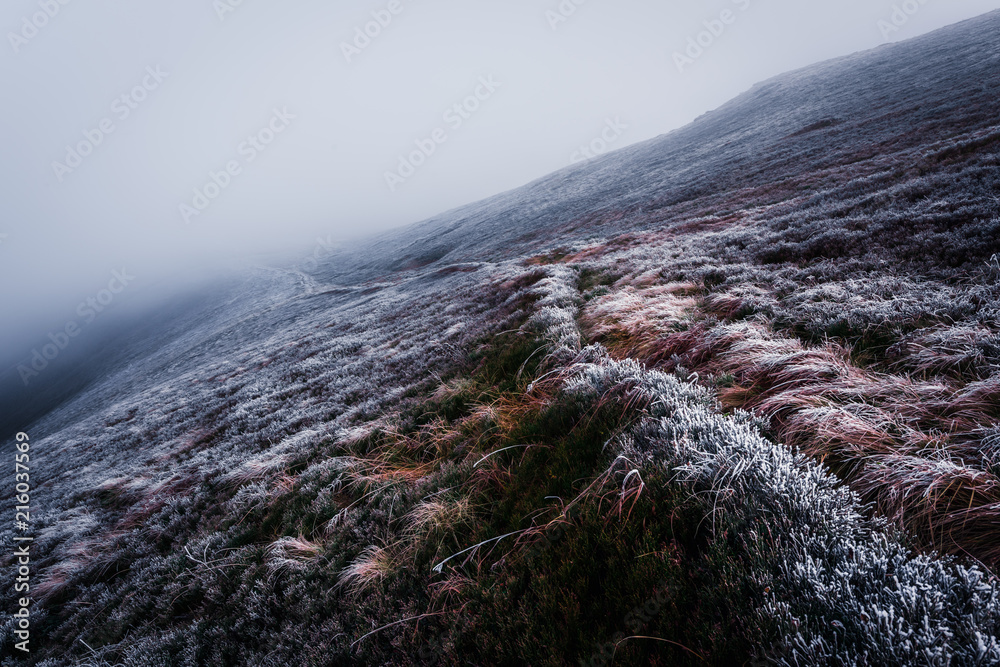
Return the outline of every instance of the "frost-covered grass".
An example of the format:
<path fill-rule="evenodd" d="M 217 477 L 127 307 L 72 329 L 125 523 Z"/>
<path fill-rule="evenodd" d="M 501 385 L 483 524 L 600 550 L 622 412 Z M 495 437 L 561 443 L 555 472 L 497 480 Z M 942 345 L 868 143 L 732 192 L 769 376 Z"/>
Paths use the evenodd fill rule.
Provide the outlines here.
<path fill-rule="evenodd" d="M 702 386 L 684 371 L 650 370 L 620 352 L 649 332 L 688 337 L 712 348 L 704 363 L 719 360 L 738 342 L 740 354 L 774 358 L 762 373 L 790 373 L 768 381 L 779 387 L 817 367 L 865 378 L 844 350 L 811 350 L 801 341 L 763 333 L 755 339 L 746 323 L 705 327 L 702 285 L 658 282 L 655 272 L 612 282 L 570 266 L 520 269 L 512 265 L 494 269 L 494 331 L 462 342 L 468 352 L 435 369 L 430 382 L 416 383 L 384 408 L 311 421 L 291 410 L 292 430 L 240 452 L 245 432 L 231 425 L 261 415 L 244 406 L 261 392 L 259 379 L 244 401 L 237 371 L 202 395 L 234 406 L 215 410 L 214 427 L 195 421 L 180 442 L 145 451 L 141 476 L 120 467 L 87 465 L 104 473 L 89 493 L 74 492 L 67 511 L 43 531 L 51 565 L 42 622 L 54 648 L 47 665 L 63 664 L 69 658 L 127 665 L 242 664 L 605 664 L 612 645 L 617 664 L 738 664 L 754 659 L 786 664 L 988 664 L 998 659 L 997 586 L 991 575 L 972 566 L 911 551 L 906 537 L 867 515 L 858 497 L 812 458 L 766 438 L 770 425 L 744 411 L 727 416 L 711 391 L 737 391 L 744 379 L 735 370 L 730 387 Z M 267 399 L 311 402 L 308 386 Z M 586 342 L 587 330 L 615 341 L 612 353 Z M 110 439 L 132 421 L 101 417 Z M 319 391 L 313 414 L 328 414 L 329 400 Z M 638 356 L 659 353 L 654 345 L 635 349 Z M 263 367 L 285 376 L 281 362 Z"/>
<path fill-rule="evenodd" d="M 116 401 L 88 415 L 57 413 L 31 431 L 38 443 L 36 467 L 48 476 L 37 492 L 36 608 L 33 627 L 45 638 L 34 657 L 84 655 L 84 641 L 120 661 L 133 653 L 141 665 L 173 660 L 147 649 L 165 632 L 182 642 L 200 642 L 204 626 L 238 618 L 233 636 L 244 645 L 217 662 L 211 640 L 195 653 L 204 663 L 244 664 L 288 623 L 272 608 L 263 627 L 255 621 L 287 577 L 310 576 L 315 567 L 331 567 L 329 588 L 336 584 L 341 571 L 374 537 L 375 524 L 351 517 L 350 504 L 365 516 L 395 516 L 394 491 L 420 475 L 421 459 L 402 464 L 349 449 L 357 427 L 377 428 L 378 418 L 440 386 L 433 376 L 466 364 L 487 331 L 503 330 L 522 321 L 536 272 L 486 267 L 481 273 L 418 277 L 415 285 L 373 287 L 370 294 L 325 295 L 291 299 L 283 308 L 248 319 L 183 360 L 176 371 L 148 373 L 141 391 L 123 392 Z M 356 520 L 365 527 L 354 537 L 362 546 L 347 548 L 338 532 Z M 343 443 L 343 453 L 313 465 L 315 457 Z M 481 279 L 497 286 L 491 299 L 479 296 Z M 413 310 L 409 298 L 421 292 L 427 304 Z M 144 626 L 151 634 L 131 648 L 137 632 Z M 128 376 L 129 389 L 140 380 Z M 301 604 L 317 602 L 307 594 Z"/>
<path fill-rule="evenodd" d="M 640 394 L 650 407 L 648 419 L 623 445 L 621 456 L 635 465 L 674 474 L 674 479 L 709 506 L 713 537 L 731 533 L 752 565 L 748 568 L 751 581 L 762 589 L 763 604 L 755 611 L 780 624 L 784 635 L 769 653 L 779 664 L 989 664 L 1000 660 L 998 586 L 989 575 L 976 568 L 918 555 L 901 546 L 881 522 L 864 519 L 859 499 L 841 486 L 836 478 L 806 457 L 764 439 L 747 414 L 737 412 L 728 418 L 717 414 L 705 393 L 671 375 L 646 371 L 634 363 L 602 359 L 596 350 L 597 362 L 579 370 L 582 378 L 569 387 L 618 386 Z"/>
<path fill-rule="evenodd" d="M 688 296 L 662 295 L 662 289 L 626 286 L 590 301 L 583 317 L 590 333 L 621 356 L 632 356 L 659 367 L 699 372 L 716 385 L 719 398 L 727 406 L 751 410 L 768 419 L 771 429 L 782 442 L 826 462 L 883 515 L 918 536 L 925 545 L 955 554 L 970 555 L 994 566 L 1000 559 L 996 533 L 1000 485 L 988 440 L 1000 417 L 1000 359 L 997 355 L 995 329 L 972 318 L 946 325 L 935 323 L 887 338 L 885 351 L 873 356 L 863 342 L 849 336 L 827 337 L 822 343 L 799 337 L 772 314 L 780 308 L 781 298 L 760 287 L 737 284 L 727 288 L 705 289 L 697 305 Z M 838 304 L 816 299 L 814 307 L 835 310 Z"/>

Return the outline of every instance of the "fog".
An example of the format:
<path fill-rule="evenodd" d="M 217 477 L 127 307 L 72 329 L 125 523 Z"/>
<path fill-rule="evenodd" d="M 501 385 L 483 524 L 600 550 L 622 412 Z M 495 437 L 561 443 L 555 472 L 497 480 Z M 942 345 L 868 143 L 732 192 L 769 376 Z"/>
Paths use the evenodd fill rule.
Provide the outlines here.
<path fill-rule="evenodd" d="M 12 368 L 70 322 L 87 323 L 87 299 L 103 299 L 108 310 L 136 305 L 182 281 L 288 253 L 307 255 L 321 239 L 336 242 L 421 220 L 433 214 L 521 185 L 593 153 L 620 148 L 678 128 L 765 78 L 824 59 L 912 37 L 999 7 L 1000 0 L 843 0 L 839 2 L 734 0 L 693 3 L 609 0 L 392 0 L 334 3 L 311 0 L 190 0 L 118 2 L 107 0 L 9 0 L 0 11 L 5 40 L 0 57 L 0 81 L 6 102 L 0 109 L 4 143 L 0 161 L 0 195 L 5 206 L 0 226 L 0 370 Z"/>

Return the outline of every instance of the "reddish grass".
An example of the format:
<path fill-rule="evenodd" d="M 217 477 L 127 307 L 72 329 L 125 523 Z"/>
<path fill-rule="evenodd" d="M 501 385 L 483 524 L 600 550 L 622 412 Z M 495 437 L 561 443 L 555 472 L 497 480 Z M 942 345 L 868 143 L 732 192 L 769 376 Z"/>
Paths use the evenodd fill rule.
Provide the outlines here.
<path fill-rule="evenodd" d="M 630 288 L 602 297 L 589 305 L 582 317 L 586 332 L 617 357 L 632 357 L 651 366 L 697 372 L 700 376 L 732 378 L 717 389 L 723 407 L 747 409 L 766 418 L 777 437 L 783 442 L 825 462 L 882 515 L 910 532 L 925 546 L 949 553 L 971 556 L 994 568 L 1000 565 L 1000 479 L 983 466 L 983 429 L 1000 421 L 1000 376 L 965 383 L 957 376 L 931 375 L 932 370 L 954 368 L 955 350 L 945 349 L 936 355 L 916 346 L 916 357 L 894 367 L 892 373 L 882 373 L 852 364 L 851 350 L 833 342 L 814 346 L 775 333 L 762 321 L 720 322 L 703 314 L 728 317 L 743 309 L 742 300 L 712 295 L 698 304 L 676 296 L 665 301 L 668 285 L 660 290 Z M 700 319 L 685 322 L 700 312 Z M 912 374 L 897 372 L 910 367 Z"/>

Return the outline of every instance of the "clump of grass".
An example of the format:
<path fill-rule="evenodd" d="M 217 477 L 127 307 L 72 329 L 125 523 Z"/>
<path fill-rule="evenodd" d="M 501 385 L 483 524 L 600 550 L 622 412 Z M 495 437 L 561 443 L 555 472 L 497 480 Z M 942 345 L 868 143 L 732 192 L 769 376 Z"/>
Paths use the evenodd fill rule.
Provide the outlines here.
<path fill-rule="evenodd" d="M 892 347 L 892 366 L 923 378 L 930 378 L 943 376 L 960 381 L 965 378 L 976 380 L 985 380 L 993 373 L 1000 370 L 1000 335 L 979 323 L 960 325 L 931 327 L 905 336 Z"/>
<path fill-rule="evenodd" d="M 1000 254 L 993 254 L 986 264 L 988 277 L 994 280 L 1000 280 Z"/>
<path fill-rule="evenodd" d="M 390 547 L 377 547 L 372 545 L 365 548 L 357 558 L 341 573 L 338 584 L 354 595 L 359 595 L 371 589 L 397 572 L 399 565 Z"/>
<path fill-rule="evenodd" d="M 416 555 L 427 552 L 432 554 L 430 558 L 439 553 L 442 547 L 449 546 L 453 548 L 460 548 L 459 534 L 473 525 L 476 515 L 472 499 L 466 495 L 453 500 L 425 500 L 416 505 L 404 518 L 406 538 L 408 542 L 408 549 Z"/>
<path fill-rule="evenodd" d="M 296 537 L 283 537 L 268 546 L 266 552 L 266 563 L 272 578 L 277 578 L 286 572 L 303 568 L 309 563 L 316 560 L 322 552 L 322 547 L 319 543 L 311 541 L 300 535 Z"/>

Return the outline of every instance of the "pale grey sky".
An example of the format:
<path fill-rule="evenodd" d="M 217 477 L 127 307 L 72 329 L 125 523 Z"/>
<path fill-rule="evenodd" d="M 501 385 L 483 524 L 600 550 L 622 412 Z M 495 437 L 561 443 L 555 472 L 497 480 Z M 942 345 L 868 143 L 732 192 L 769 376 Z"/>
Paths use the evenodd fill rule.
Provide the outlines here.
<path fill-rule="evenodd" d="M 77 304 L 106 287 L 114 270 L 127 269 L 140 287 L 182 267 L 219 265 L 247 253 L 286 247 L 312 248 L 317 236 L 346 237 L 396 227 L 525 183 L 581 159 L 580 146 L 615 149 L 674 130 L 767 77 L 828 58 L 912 37 L 1000 7 L 1000 0 L 718 0 L 686 3 L 639 0 L 371 0 L 332 3 L 315 0 L 131 0 L 7 0 L 0 11 L 0 83 L 5 99 L 0 115 L 4 143 L 0 159 L 0 339 L 7 354 L 45 342 L 50 327 L 77 317 Z M 705 47 L 678 58 L 699 35 Z M 421 148 L 416 167 L 399 162 Z"/>

